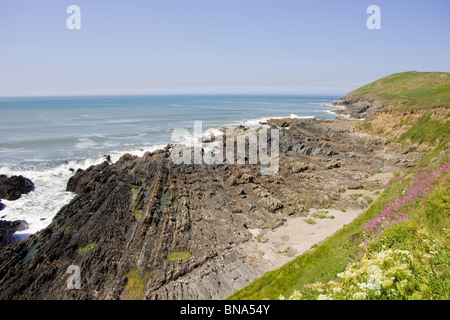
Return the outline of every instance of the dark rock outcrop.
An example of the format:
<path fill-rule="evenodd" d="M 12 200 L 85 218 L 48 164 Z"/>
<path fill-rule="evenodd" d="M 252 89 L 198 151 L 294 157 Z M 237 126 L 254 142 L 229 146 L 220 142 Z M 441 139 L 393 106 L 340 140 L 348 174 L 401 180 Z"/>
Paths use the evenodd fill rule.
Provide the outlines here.
<path fill-rule="evenodd" d="M 33 182 L 29 179 L 22 176 L 12 176 L 8 178 L 6 175 L 0 175 L 0 198 L 8 200 L 16 200 L 20 198 L 22 194 L 26 194 L 34 190 L 34 186 Z"/>
<path fill-rule="evenodd" d="M 28 228 L 28 224 L 26 221 L 22 220 L 10 221 L 0 220 L 0 245 L 4 245 L 10 243 L 12 237 L 15 232 L 24 230 Z"/>
<path fill-rule="evenodd" d="M 344 97 L 333 103 L 333 105 L 345 107 L 342 109 L 333 110 L 336 114 L 347 115 L 351 118 L 358 119 L 367 118 L 373 115 L 385 107 L 378 102 L 379 101 L 363 99 L 357 100 L 349 100 Z"/>

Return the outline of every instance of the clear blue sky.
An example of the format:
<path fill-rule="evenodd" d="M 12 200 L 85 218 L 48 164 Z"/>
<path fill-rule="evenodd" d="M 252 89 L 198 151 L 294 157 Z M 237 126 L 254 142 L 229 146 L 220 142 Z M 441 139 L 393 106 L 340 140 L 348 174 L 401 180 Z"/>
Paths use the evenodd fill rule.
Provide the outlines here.
<path fill-rule="evenodd" d="M 309 0 L 144 0 L 112 1 L 88 0 L 0 0 L 0 96 L 33 95 L 124 94 L 169 93 L 263 93 L 342 94 L 389 74 L 404 71 L 450 71 L 450 0 L 369 0 Z M 381 8 L 381 30 L 370 30 L 366 28 L 367 6 L 375 4 Z M 70 30 L 66 28 L 67 8 L 72 3 L 81 8 L 81 30 Z"/>

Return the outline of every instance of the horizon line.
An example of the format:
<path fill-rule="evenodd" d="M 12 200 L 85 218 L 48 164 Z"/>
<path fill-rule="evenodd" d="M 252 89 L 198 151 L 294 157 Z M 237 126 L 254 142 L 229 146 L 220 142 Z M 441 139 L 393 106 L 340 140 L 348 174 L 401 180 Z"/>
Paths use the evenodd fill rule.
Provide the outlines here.
<path fill-rule="evenodd" d="M 108 93 L 91 94 L 85 93 L 87 94 L 52 94 L 32 95 L 34 94 L 26 95 L 0 95 L 0 98 L 55 98 L 59 97 L 63 98 L 76 97 L 105 97 L 112 96 L 116 97 L 147 96 L 286 96 L 319 97 L 327 96 L 332 97 L 336 97 L 345 95 L 346 94 L 328 93 L 313 93 L 309 94 L 305 93 L 128 93 L 106 94 Z"/>

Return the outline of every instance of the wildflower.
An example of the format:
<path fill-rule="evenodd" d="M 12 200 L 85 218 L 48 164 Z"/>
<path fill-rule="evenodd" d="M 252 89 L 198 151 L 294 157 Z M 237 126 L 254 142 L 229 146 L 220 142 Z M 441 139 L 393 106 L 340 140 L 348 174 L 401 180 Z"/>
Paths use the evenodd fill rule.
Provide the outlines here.
<path fill-rule="evenodd" d="M 450 168 L 450 160 L 434 172 L 431 172 L 425 175 L 417 172 L 414 176 L 415 180 L 410 188 L 402 190 L 402 195 L 403 197 L 389 204 L 380 212 L 379 216 L 373 219 L 369 220 L 364 230 L 364 234 L 376 236 L 381 233 L 386 228 L 390 228 L 393 223 L 404 221 L 406 217 L 405 213 L 403 211 L 419 197 L 424 194 L 433 187 L 432 180 L 442 171 Z M 422 231 L 418 231 L 420 237 L 427 235 L 426 229 Z M 389 186 L 395 179 L 391 179 L 385 187 Z M 423 170 L 429 172 L 431 168 Z"/>
<path fill-rule="evenodd" d="M 417 233 L 419 237 L 428 237 L 429 235 L 428 230 L 426 228 L 422 228 L 422 229 L 417 230 Z"/>
<path fill-rule="evenodd" d="M 305 287 L 314 291 L 323 292 L 323 290 L 324 284 L 320 282 L 315 282 L 317 283 L 306 285 Z"/>
<path fill-rule="evenodd" d="M 334 281 L 330 280 L 327 284 L 328 284 L 328 286 L 332 287 L 339 286 L 337 285 L 339 284 Z"/>
<path fill-rule="evenodd" d="M 320 294 L 317 298 L 317 300 L 333 300 L 331 296 L 324 294 Z"/>
<path fill-rule="evenodd" d="M 335 287 L 332 289 L 333 293 L 341 293 L 342 292 L 342 288 L 340 287 Z"/>
<path fill-rule="evenodd" d="M 363 292 L 358 292 L 354 294 L 353 294 L 352 298 L 356 300 L 365 300 L 367 297 L 367 293 Z"/>
<path fill-rule="evenodd" d="M 289 300 L 302 300 L 302 295 L 298 290 L 294 290 L 294 292 L 290 295 Z"/>

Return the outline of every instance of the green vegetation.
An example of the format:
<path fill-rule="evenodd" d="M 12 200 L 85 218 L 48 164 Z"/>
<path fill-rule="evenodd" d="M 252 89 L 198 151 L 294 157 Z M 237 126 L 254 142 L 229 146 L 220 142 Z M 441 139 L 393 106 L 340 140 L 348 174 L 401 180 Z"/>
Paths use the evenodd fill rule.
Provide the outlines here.
<path fill-rule="evenodd" d="M 84 247 L 78 249 L 78 253 L 80 254 L 84 254 L 95 248 L 97 245 L 97 243 L 93 242 L 89 244 Z"/>
<path fill-rule="evenodd" d="M 373 203 L 373 198 L 369 197 L 370 196 L 365 196 L 364 198 L 367 202 L 369 205 Z"/>
<path fill-rule="evenodd" d="M 448 262 L 450 255 L 449 247 L 450 205 L 450 173 L 446 171 L 437 186 L 446 186 L 442 188 L 436 187 L 430 195 L 415 205 L 408 220 L 395 224 L 374 241 L 366 245 L 364 256 L 346 266 L 345 270 L 326 282 L 317 282 L 303 286 L 303 290 L 296 290 L 288 297 L 292 299 L 387 299 L 391 300 L 404 299 L 450 299 L 449 279 L 450 273 L 450 266 Z"/>
<path fill-rule="evenodd" d="M 148 271 L 140 272 L 139 270 L 132 268 L 126 275 L 127 281 L 126 285 L 122 294 L 122 299 L 133 300 L 142 300 L 145 295 L 145 283 L 149 280 L 151 273 Z"/>
<path fill-rule="evenodd" d="M 367 100 L 378 101 L 385 106 L 391 106 L 397 109 L 412 109 L 440 107 L 446 107 L 450 106 L 450 73 L 440 72 L 420 72 L 413 71 L 393 74 L 373 82 L 351 92 L 344 97 L 348 100 Z M 366 122 L 366 126 L 370 125 Z"/>
<path fill-rule="evenodd" d="M 304 221 L 308 224 L 309 224 L 313 225 L 317 223 L 312 219 L 305 219 Z"/>
<path fill-rule="evenodd" d="M 140 210 L 135 210 L 134 213 L 136 219 L 139 220 L 142 218 L 142 211 Z"/>
<path fill-rule="evenodd" d="M 413 143 L 421 144 L 424 143 L 432 144 L 433 145 L 450 140 L 450 126 L 449 122 L 442 122 L 438 120 L 431 117 L 433 113 L 428 113 L 423 116 L 416 121 L 409 130 L 402 134 L 399 140 L 402 142 L 409 140 Z M 447 119 L 450 115 L 450 110 L 446 115 Z"/>
<path fill-rule="evenodd" d="M 183 260 L 187 259 L 191 257 L 191 253 L 188 251 L 173 251 L 168 253 L 167 259 L 170 261 L 176 261 Z"/>

